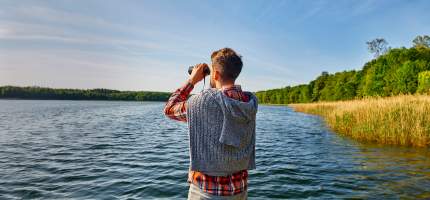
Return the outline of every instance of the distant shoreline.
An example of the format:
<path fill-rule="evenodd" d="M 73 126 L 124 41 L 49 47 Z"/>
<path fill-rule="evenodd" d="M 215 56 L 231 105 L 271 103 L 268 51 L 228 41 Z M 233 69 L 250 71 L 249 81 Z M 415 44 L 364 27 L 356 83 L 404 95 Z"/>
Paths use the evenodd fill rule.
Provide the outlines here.
<path fill-rule="evenodd" d="M 148 100 L 144 100 L 140 101 L 136 100 L 105 100 L 87 99 L 36 99 L 18 98 L 0 98 L 0 100 L 21 100 L 25 101 L 26 100 L 30 101 L 34 100 L 47 101 L 103 101 L 120 102 L 164 102 L 166 101 Z"/>
<path fill-rule="evenodd" d="M 92 89 L 58 89 L 43 87 L 33 86 L 29 87 L 7 86 L 0 86 L 0 99 L 8 99 L 21 100 L 25 99 L 32 100 L 96 100 L 119 101 L 167 101 L 171 94 L 172 93 L 166 92 L 140 91 L 123 91 L 100 88 Z"/>
<path fill-rule="evenodd" d="M 264 105 L 277 106 L 289 106 L 289 104 L 277 104 L 263 103 L 258 104 L 260 105 Z"/>

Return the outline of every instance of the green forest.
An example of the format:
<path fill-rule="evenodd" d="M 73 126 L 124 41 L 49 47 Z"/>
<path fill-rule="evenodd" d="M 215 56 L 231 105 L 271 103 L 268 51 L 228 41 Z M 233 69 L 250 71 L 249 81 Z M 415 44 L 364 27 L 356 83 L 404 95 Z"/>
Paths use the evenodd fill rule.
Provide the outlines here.
<path fill-rule="evenodd" d="M 163 92 L 137 91 L 122 91 L 106 89 L 90 89 L 86 90 L 76 89 L 57 89 L 41 87 L 24 87 L 6 86 L 2 86 L 0 89 L 0 99 L 26 99 L 61 100 L 110 100 L 133 101 L 165 101 L 169 98 L 171 93 Z"/>
<path fill-rule="evenodd" d="M 308 83 L 294 86 L 255 92 L 258 98 L 260 103 L 273 104 L 306 103 L 310 102 L 323 101 L 347 100 L 371 96 L 392 96 L 402 94 L 429 93 L 430 87 L 430 36 L 417 36 L 413 41 L 414 45 L 410 48 L 394 48 L 388 47 L 388 43 L 382 38 L 378 38 L 372 41 L 367 42 L 369 51 L 374 54 L 374 59 L 366 63 L 361 70 L 354 70 L 338 72 L 332 74 L 324 72 L 314 80 Z"/>

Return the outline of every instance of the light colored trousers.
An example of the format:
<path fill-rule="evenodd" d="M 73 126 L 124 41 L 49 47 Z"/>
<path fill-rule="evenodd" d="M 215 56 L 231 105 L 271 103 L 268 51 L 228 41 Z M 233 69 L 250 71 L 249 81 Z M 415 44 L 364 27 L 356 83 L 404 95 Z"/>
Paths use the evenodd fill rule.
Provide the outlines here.
<path fill-rule="evenodd" d="M 203 191 L 197 186 L 193 184 L 190 184 L 190 186 L 188 196 L 188 200 L 247 200 L 247 190 L 241 193 L 231 196 L 222 196 L 214 195 L 206 193 Z"/>

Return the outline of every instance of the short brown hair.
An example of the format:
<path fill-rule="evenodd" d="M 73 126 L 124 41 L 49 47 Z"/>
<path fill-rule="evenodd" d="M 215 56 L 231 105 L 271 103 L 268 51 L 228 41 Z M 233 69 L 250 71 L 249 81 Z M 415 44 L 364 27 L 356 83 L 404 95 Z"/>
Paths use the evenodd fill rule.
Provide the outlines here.
<path fill-rule="evenodd" d="M 213 52 L 211 56 L 213 66 L 220 70 L 221 74 L 223 80 L 229 80 L 234 81 L 239 75 L 241 71 L 243 65 L 241 57 L 243 57 L 242 56 L 236 53 L 233 49 L 227 47 Z"/>

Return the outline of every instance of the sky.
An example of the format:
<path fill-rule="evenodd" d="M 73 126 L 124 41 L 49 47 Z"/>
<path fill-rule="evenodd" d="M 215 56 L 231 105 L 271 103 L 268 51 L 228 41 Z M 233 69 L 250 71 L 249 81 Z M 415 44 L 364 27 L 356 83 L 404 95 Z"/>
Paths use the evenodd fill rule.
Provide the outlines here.
<path fill-rule="evenodd" d="M 318 0 L 272 1 L 268 0 L 226 1 L 215 0 L 177 1 L 159 0 L 155 1 L 127 0 L 122 1 L 106 0 L 56 0 L 32 1 L 0 0 L 0 85 L 33 86 L 60 88 L 78 88 L 82 89 L 99 88 L 139 91 L 160 91 L 171 92 L 184 84 L 188 77 L 187 71 L 188 66 L 203 62 L 210 63 L 210 56 L 212 52 L 224 47 L 230 47 L 237 51 L 242 57 L 244 65 L 240 75 L 236 82 L 246 91 L 257 91 L 306 83 L 314 79 L 324 71 L 332 72 L 359 69 L 373 57 L 367 50 L 366 41 L 382 37 L 386 39 L 391 47 L 410 47 L 414 38 L 418 35 L 430 35 L 430 1 L 424 0 L 374 0 Z M 203 83 L 194 86 L 199 90 L 203 89 Z"/>

